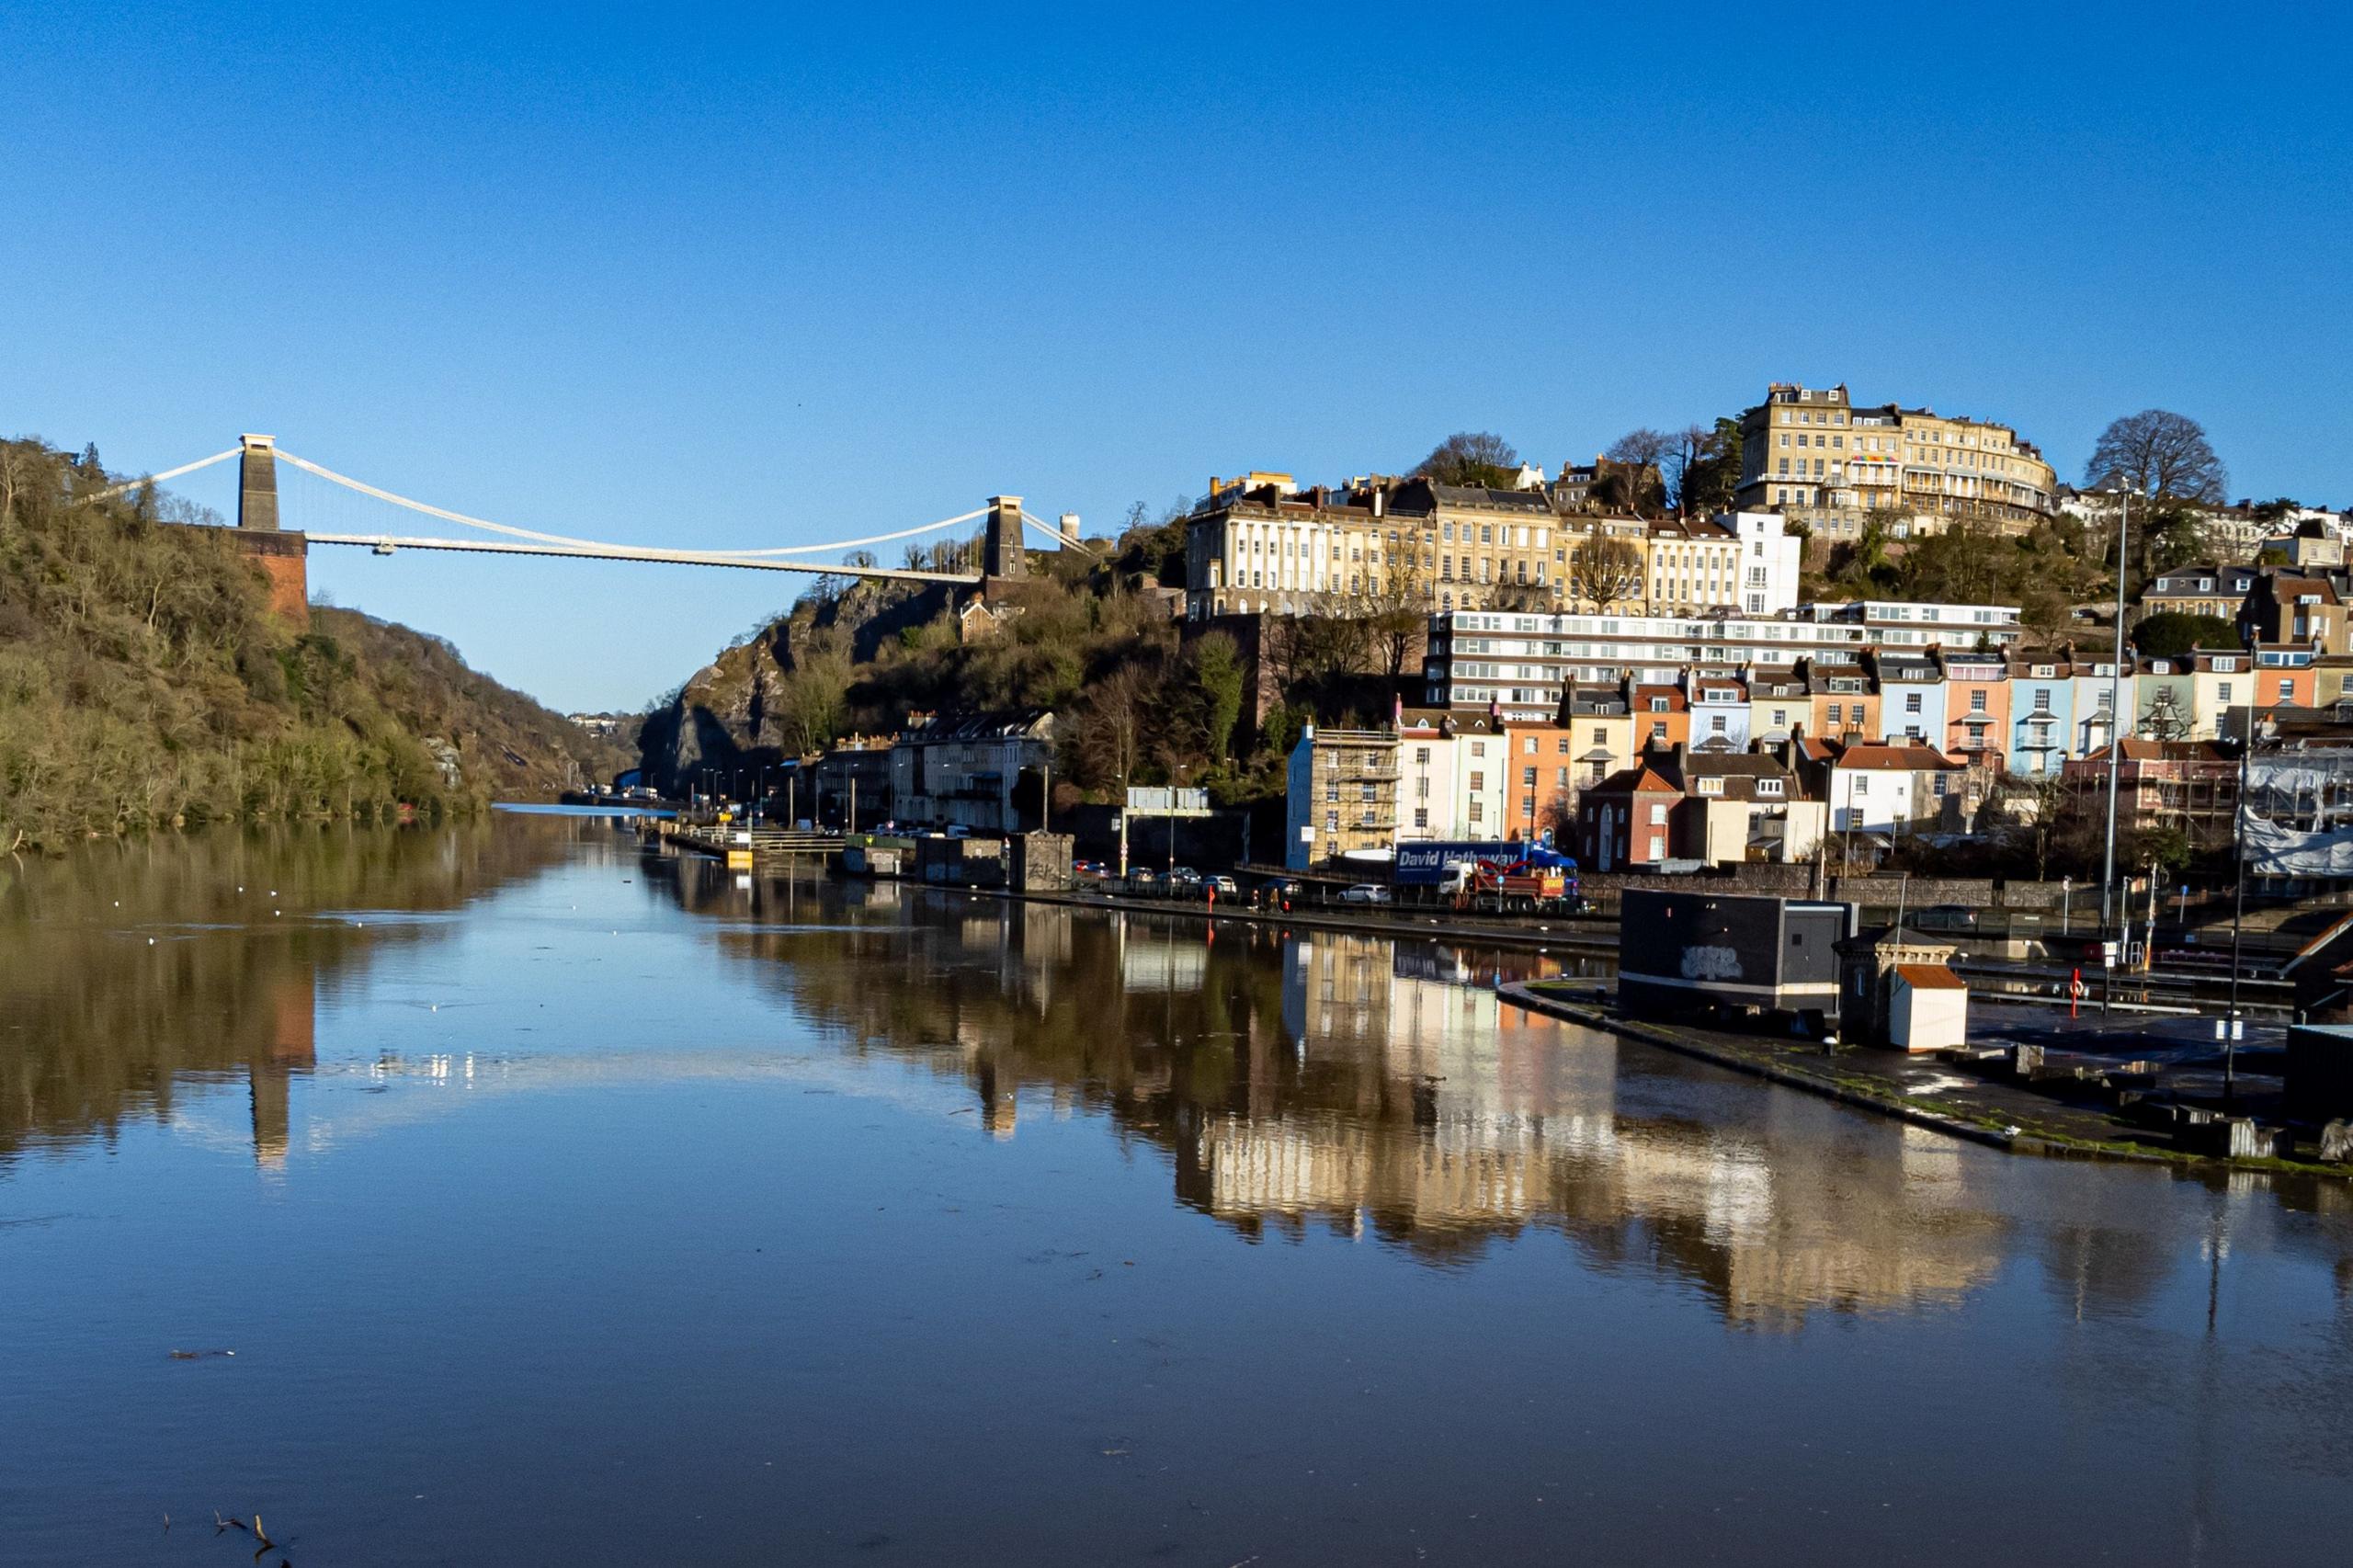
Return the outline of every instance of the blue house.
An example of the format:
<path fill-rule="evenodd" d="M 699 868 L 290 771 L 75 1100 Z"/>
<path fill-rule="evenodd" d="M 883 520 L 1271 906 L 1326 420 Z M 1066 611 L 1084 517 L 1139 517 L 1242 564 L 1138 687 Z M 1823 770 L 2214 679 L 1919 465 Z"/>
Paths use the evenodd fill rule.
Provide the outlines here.
<path fill-rule="evenodd" d="M 1869 657 L 1881 689 L 1880 720 L 1882 737 L 1891 744 L 1915 744 L 1942 749 L 1946 726 L 1946 686 L 1942 668 L 1926 653 L 1881 652 Z"/>
<path fill-rule="evenodd" d="M 2065 652 L 2013 652 L 2009 657 L 2011 698 L 2011 728 L 2005 768 L 2013 775 L 2034 777 L 2059 774 L 2075 740 L 2077 686 L 2072 663 Z"/>

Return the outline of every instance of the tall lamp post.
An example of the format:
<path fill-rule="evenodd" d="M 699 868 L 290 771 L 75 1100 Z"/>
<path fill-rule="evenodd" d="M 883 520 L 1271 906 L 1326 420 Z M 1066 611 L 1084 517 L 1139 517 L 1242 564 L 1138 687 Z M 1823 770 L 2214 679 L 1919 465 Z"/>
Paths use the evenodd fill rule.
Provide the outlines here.
<path fill-rule="evenodd" d="M 2246 710 L 2234 814 L 2234 903 L 2232 933 L 2232 960 L 2228 1016 L 2225 1026 L 2224 1106 L 2234 1106 L 2235 1084 L 2234 1062 L 2235 1047 L 2241 1028 L 2240 1010 L 2241 944 L 2246 876 L 2245 833 L 2251 755 L 2256 735 L 2256 710 L 2251 704 Z"/>
<path fill-rule="evenodd" d="M 2117 592 L 2115 619 L 2114 657 L 2111 672 L 2109 788 L 2101 901 L 2100 936 L 2103 946 L 2102 1014 L 2109 1011 L 2114 963 L 2108 956 L 2114 888 L 2121 744 L 2125 733 L 2122 702 L 2122 670 L 2125 653 L 2127 559 L 2131 487 L 2121 486 L 2117 553 Z"/>

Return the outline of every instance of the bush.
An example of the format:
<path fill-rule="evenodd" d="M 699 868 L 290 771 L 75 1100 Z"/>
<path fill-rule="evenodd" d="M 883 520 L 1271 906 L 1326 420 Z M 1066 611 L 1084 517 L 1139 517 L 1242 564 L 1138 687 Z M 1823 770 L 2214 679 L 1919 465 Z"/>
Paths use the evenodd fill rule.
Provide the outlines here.
<path fill-rule="evenodd" d="M 2240 647 L 2242 639 L 2234 623 L 2218 617 L 2166 611 L 2146 617 L 2132 627 L 2131 634 L 2134 648 L 2148 657 L 2171 657 L 2184 655 L 2199 648 L 2233 649 Z"/>

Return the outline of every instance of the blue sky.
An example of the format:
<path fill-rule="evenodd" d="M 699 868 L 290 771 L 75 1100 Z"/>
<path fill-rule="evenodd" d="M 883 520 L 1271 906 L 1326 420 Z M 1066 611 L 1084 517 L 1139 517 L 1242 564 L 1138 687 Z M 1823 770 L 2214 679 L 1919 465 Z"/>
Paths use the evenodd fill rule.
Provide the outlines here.
<path fill-rule="evenodd" d="M 1672 426 L 1741 409 L 1778 378 L 2013 421 L 2073 479 L 2107 419 L 2154 403 L 2202 419 L 2243 494 L 2353 504 L 2353 137 L 2344 108 L 2353 32 L 2345 7 L 1985 6 L 1784 12 L 1775 7 L 1101 7 L 1023 12 L 406 7 L 369 19 L 264 6 L 57 6 L 16 11 L 2 34 L 0 429 L 99 449 L 113 468 L 168 467 L 264 429 L 303 456 L 409 494 L 515 525 L 644 543 L 743 548 L 850 537 L 957 514 L 1004 490 L 1098 527 L 1249 466 L 1325 479 L 1408 464 L 1449 430 L 1494 428 L 1549 469 L 1640 424 Z M 313 581 L 343 602 L 450 637 L 477 666 L 563 707 L 636 707 L 791 597 L 793 580 L 764 574 L 319 551 Z M 383 530 L 384 514 L 324 508 L 289 521 Z M 227 469 L 186 488 L 226 508 Z"/>

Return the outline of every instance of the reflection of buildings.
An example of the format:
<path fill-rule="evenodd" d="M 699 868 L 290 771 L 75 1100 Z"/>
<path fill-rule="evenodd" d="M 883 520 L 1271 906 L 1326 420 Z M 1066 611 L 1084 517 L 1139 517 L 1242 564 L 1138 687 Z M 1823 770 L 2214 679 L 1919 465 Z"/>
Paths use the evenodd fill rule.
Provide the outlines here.
<path fill-rule="evenodd" d="M 981 1127 L 1009 1137 L 1025 1095 L 1095 1110 L 1121 1132 L 1167 1150 L 1176 1198 L 1247 1234 L 1321 1224 L 1345 1235 L 1372 1234 L 1441 1263 L 1530 1227 L 1556 1229 L 1597 1267 L 1665 1275 L 1745 1325 L 1794 1326 L 1814 1311 L 1887 1311 L 1961 1298 L 1993 1275 L 2006 1226 L 1974 1187 L 1993 1157 L 1940 1137 L 1730 1079 L 1713 1070 L 1502 1006 L 1492 989 L 1494 959 L 1426 944 L 1324 932 L 1299 936 L 1154 917 L 926 895 L 912 897 L 889 945 L 860 937 L 857 911 L 780 933 L 729 934 L 802 1012 L 873 1048 L 913 1055 L 971 1087 Z"/>
<path fill-rule="evenodd" d="M 1554 1027 L 1453 977 L 1460 969 L 1427 954 L 1394 955 L 1385 940 L 1321 934 L 1291 943 L 1284 955 L 1284 1023 L 1311 1075 L 1319 1055 L 1371 1055 L 1392 1089 L 1381 1117 L 1313 1110 L 1269 1118 L 1231 1114 L 1206 1118 L 1179 1163 L 1211 1211 L 1239 1221 L 1322 1219 L 1352 1234 L 1370 1218 L 1377 1231 L 1442 1247 L 1446 1238 L 1549 1222 L 1619 1251 L 1630 1230 L 1646 1233 L 1653 1256 L 1698 1278 L 1735 1319 L 1764 1324 L 1801 1319 L 1810 1306 L 1862 1309 L 1958 1296 L 1993 1271 L 1996 1222 L 1970 1206 L 1959 1146 L 1910 1129 L 1871 1127 L 1869 1155 L 1841 1159 L 1824 1145 L 1838 1113 L 1767 1095 L 1744 1101 L 1768 1117 L 1792 1111 L 1800 1124 L 1779 1137 L 1622 1113 L 1620 1047 L 1613 1039 Z"/>

